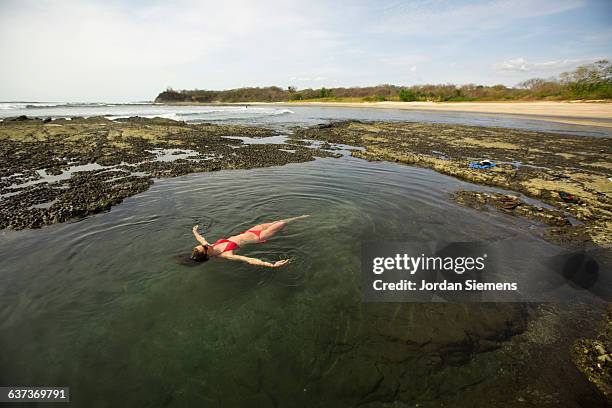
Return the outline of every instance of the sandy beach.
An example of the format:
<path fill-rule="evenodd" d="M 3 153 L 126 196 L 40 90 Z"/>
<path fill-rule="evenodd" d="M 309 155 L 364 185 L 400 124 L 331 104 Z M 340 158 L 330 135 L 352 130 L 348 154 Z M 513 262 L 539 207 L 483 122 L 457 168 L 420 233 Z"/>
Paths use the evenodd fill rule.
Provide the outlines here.
<path fill-rule="evenodd" d="M 612 127 L 612 103 L 571 101 L 567 102 L 553 101 L 543 102 L 404 102 L 376 102 L 366 103 L 324 102 L 295 102 L 273 103 L 248 103 L 252 105 L 313 106 L 327 106 L 353 108 L 363 108 L 444 111 L 476 113 L 486 113 L 506 115 L 516 115 L 528 117 L 533 116 L 540 120 L 588 126 Z"/>

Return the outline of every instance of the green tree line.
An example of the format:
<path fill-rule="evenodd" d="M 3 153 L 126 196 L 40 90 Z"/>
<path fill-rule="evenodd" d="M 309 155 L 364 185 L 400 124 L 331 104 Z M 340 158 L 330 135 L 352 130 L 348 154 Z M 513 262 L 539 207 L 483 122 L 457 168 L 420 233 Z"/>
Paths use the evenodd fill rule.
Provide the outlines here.
<path fill-rule="evenodd" d="M 591 64 L 581 66 L 573 71 L 562 73 L 558 78 L 535 78 L 524 81 L 514 87 L 499 85 L 488 86 L 472 84 L 458 86 L 453 84 L 419 85 L 405 87 L 387 84 L 369 87 L 310 88 L 299 90 L 292 86 L 285 89 L 275 86 L 242 88 L 218 91 L 208 90 L 183 90 L 177 91 L 170 88 L 158 95 L 156 102 L 236 103 L 243 102 L 275 102 L 319 100 L 330 101 L 355 100 L 362 101 L 484 101 L 519 100 L 567 100 L 590 99 L 612 99 L 612 64 L 605 59 Z"/>

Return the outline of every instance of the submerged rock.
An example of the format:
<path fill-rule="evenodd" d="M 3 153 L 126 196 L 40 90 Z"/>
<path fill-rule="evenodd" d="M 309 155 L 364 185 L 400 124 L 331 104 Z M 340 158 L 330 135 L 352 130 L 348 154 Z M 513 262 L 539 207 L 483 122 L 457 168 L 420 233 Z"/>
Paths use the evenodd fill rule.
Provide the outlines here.
<path fill-rule="evenodd" d="M 570 222 L 562 211 L 529 204 L 515 196 L 505 194 L 497 193 L 473 191 L 460 191 L 453 193 L 453 198 L 458 202 L 464 205 L 481 210 L 485 210 L 490 207 L 511 215 L 518 216 L 534 220 L 538 222 L 552 226 L 571 226 Z"/>
<path fill-rule="evenodd" d="M 612 405 L 612 304 L 606 313 L 603 317 L 597 337 L 590 339 L 581 339 L 576 342 L 572 349 L 572 357 L 577 367 L 598 390 L 604 397 L 608 404 Z"/>

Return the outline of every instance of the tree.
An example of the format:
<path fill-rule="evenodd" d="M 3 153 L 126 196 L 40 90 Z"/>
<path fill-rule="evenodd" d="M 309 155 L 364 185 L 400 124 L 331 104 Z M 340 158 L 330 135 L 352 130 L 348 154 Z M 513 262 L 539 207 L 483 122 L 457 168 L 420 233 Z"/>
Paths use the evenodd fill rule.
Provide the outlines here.
<path fill-rule="evenodd" d="M 612 64 L 606 60 L 600 60 L 590 64 L 580 66 L 571 72 L 565 72 L 560 75 L 562 83 L 564 84 L 569 92 L 569 97 L 576 98 L 608 98 L 612 97 Z"/>
<path fill-rule="evenodd" d="M 419 98 L 417 98 L 417 94 L 411 89 L 405 88 L 401 90 L 400 89 L 399 96 L 400 101 L 408 102 L 411 101 L 415 101 Z"/>
<path fill-rule="evenodd" d="M 562 81 L 569 83 L 594 84 L 595 83 L 608 82 L 612 81 L 612 64 L 606 60 L 600 60 L 591 64 L 579 66 L 575 71 L 562 73 L 561 76 Z"/>
<path fill-rule="evenodd" d="M 324 98 L 331 97 L 332 95 L 332 91 L 331 89 L 327 89 L 324 87 L 322 87 L 319 92 L 319 96 L 320 98 Z"/>

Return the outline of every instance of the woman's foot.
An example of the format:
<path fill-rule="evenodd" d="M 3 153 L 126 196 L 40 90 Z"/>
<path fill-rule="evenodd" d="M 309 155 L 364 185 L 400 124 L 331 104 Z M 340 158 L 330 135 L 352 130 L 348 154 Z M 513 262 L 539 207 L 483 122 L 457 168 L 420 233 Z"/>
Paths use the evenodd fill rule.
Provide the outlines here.
<path fill-rule="evenodd" d="M 300 216 L 294 217 L 283 220 L 281 221 L 288 222 L 289 222 L 306 218 L 310 217 L 310 215 L 302 215 Z"/>

